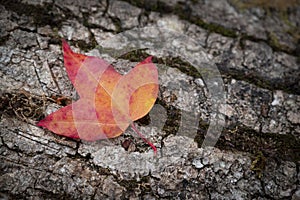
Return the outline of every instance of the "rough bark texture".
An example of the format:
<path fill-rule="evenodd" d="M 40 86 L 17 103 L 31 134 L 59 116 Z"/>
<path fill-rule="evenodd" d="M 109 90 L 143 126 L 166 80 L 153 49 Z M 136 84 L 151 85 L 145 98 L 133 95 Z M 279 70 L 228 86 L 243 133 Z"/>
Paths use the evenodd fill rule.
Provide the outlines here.
<path fill-rule="evenodd" d="M 0 199 L 220 199 L 300 199 L 300 69 L 299 65 L 300 45 L 300 6 L 297 0 L 276 1 L 272 4 L 265 0 L 242 1 L 228 0 L 224 1 L 134 0 L 117 1 L 113 0 L 64 1 L 60 0 L 36 0 L 32 1 L 0 0 L 0 187 Z M 76 99 L 77 95 L 66 74 L 63 64 L 60 37 L 66 38 L 77 52 L 85 53 L 98 48 L 102 41 L 126 30 L 147 26 L 169 28 L 196 40 L 217 66 L 222 76 L 227 97 L 226 104 L 220 111 L 226 116 L 226 124 L 218 141 L 214 148 L 200 148 L 209 123 L 211 111 L 206 86 L 203 80 L 190 64 L 177 57 L 146 50 L 133 51 L 116 59 L 100 54 L 106 58 L 113 60 L 119 71 L 125 72 L 136 63 L 149 54 L 154 54 L 154 62 L 167 65 L 160 68 L 160 95 L 157 102 L 165 112 L 158 112 L 150 119 L 162 119 L 166 115 L 166 123 L 151 123 L 149 116 L 138 121 L 137 126 L 160 150 L 155 158 L 150 148 L 129 129 L 120 137 L 107 141 L 87 142 L 60 137 L 46 130 L 36 127 L 35 123 L 46 115 Z M 181 115 L 192 116 L 196 113 L 200 113 L 200 122 L 193 127 L 180 124 Z M 187 132 L 193 128 L 198 129 L 196 137 L 191 138 L 176 134 L 179 128 Z M 186 97 L 189 93 L 198 96 L 195 109 L 190 109 L 191 102 Z M 115 46 L 127 44 L 125 39 L 122 44 L 110 44 L 113 51 Z M 184 92 L 178 83 L 190 90 Z"/>

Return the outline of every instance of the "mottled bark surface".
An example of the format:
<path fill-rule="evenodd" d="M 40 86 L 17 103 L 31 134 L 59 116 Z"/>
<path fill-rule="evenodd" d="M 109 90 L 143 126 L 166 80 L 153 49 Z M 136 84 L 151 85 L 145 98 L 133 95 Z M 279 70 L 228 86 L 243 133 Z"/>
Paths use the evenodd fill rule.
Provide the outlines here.
<path fill-rule="evenodd" d="M 300 45 L 300 6 L 297 0 L 276 1 L 273 5 L 265 1 L 237 1 L 231 0 L 221 1 L 123 0 L 89 1 L 36 0 L 32 1 L 0 0 L 0 188 L 0 199 L 273 199 L 300 199 L 300 193 L 300 113 L 300 69 L 299 65 Z M 36 122 L 55 110 L 70 103 L 78 97 L 64 70 L 61 46 L 61 37 L 68 40 L 74 50 L 86 54 L 96 53 L 114 64 L 119 72 L 124 73 L 149 54 L 154 55 L 154 62 L 158 65 L 161 85 L 157 105 L 159 110 L 138 121 L 136 125 L 158 148 L 158 154 L 155 158 L 151 149 L 129 129 L 119 138 L 94 142 L 87 142 L 61 137 L 36 126 Z M 124 31 L 151 26 L 160 29 L 171 29 L 196 41 L 210 61 L 218 67 L 223 81 L 226 94 L 226 103 L 219 109 L 227 121 L 214 148 L 201 148 L 212 114 L 210 96 L 204 78 L 191 65 L 179 57 L 154 50 L 135 50 L 115 58 L 102 53 L 102 42 Z M 105 47 L 114 52 L 120 46 L 126 46 L 135 39 L 134 34 L 120 42 L 112 43 Z M 183 116 L 191 122 L 195 113 L 199 113 L 200 123 L 180 123 Z M 191 44 L 175 43 L 177 47 L 187 54 Z M 185 137 L 197 129 L 196 137 Z M 190 95 L 198 98 L 186 98 Z"/>

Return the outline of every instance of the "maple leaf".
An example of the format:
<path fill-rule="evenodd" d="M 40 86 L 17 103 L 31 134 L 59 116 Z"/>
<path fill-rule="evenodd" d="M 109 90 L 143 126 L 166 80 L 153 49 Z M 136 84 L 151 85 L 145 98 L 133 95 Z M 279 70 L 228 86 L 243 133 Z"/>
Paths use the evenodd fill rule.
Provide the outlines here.
<path fill-rule="evenodd" d="M 37 123 L 37 125 L 46 128 L 59 135 L 91 141 L 108 138 L 113 138 L 122 134 L 130 125 L 137 134 L 156 151 L 156 147 L 141 134 L 134 125 L 133 121 L 141 118 L 147 114 L 153 106 L 156 100 L 158 92 L 158 74 L 156 66 L 151 62 L 151 56 L 139 63 L 128 73 L 122 76 L 112 66 L 102 59 L 73 52 L 67 42 L 63 40 L 63 47 L 64 63 L 69 78 L 81 98 L 77 101 L 52 113 L 42 120 Z"/>

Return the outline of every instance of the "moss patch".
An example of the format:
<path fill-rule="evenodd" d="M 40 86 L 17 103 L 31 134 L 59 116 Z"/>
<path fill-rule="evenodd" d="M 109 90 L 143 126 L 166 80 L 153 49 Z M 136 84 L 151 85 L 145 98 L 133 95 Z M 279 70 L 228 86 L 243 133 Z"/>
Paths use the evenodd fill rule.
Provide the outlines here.
<path fill-rule="evenodd" d="M 90 51 L 91 50 L 96 48 L 98 44 L 97 43 L 95 39 L 91 38 L 90 37 L 91 41 L 90 43 L 86 43 L 86 42 L 82 40 L 78 40 L 75 42 L 78 47 L 82 50 L 86 52 Z"/>
<path fill-rule="evenodd" d="M 155 63 L 162 64 L 171 67 L 179 69 L 182 72 L 190 76 L 197 78 L 201 77 L 200 73 L 198 72 L 196 68 L 195 68 L 187 62 L 183 61 L 181 58 L 177 57 L 168 57 L 160 58 L 153 56 L 153 57 L 152 61 Z M 139 50 L 135 50 L 127 53 L 119 57 L 122 59 L 125 59 L 130 61 L 133 62 L 139 62 L 150 56 L 149 54 L 145 52 L 145 49 L 141 49 Z"/>
<path fill-rule="evenodd" d="M 198 16 L 197 15 L 193 15 L 191 8 L 186 4 L 181 3 L 177 3 L 173 10 L 173 13 L 177 15 L 182 19 L 188 21 L 197 25 L 211 32 L 217 33 L 222 35 L 224 36 L 236 38 L 237 36 L 237 34 L 235 30 L 229 28 L 225 28 L 224 26 L 214 23 L 208 23 L 206 22 Z"/>
<path fill-rule="evenodd" d="M 254 7 L 258 7 L 262 8 L 266 10 L 274 9 L 283 12 L 287 12 L 288 9 L 300 4 L 298 0 L 277 0 L 274 2 L 275 1 L 263 0 L 250 0 L 246 1 L 236 0 L 230 0 L 231 3 L 237 7 L 241 9 L 245 9 Z"/>
<path fill-rule="evenodd" d="M 256 173 L 259 179 L 260 178 L 261 178 L 263 174 L 264 169 L 265 171 L 266 163 L 266 159 L 262 152 L 259 152 L 254 158 L 251 164 L 250 169 L 255 172 L 256 172 Z"/>
<path fill-rule="evenodd" d="M 264 155 L 264 157 L 273 159 L 278 160 L 284 160 L 296 162 L 300 161 L 300 140 L 292 135 L 285 135 L 270 133 L 261 133 L 249 128 L 242 125 L 236 125 L 224 129 L 216 145 L 217 148 L 224 150 L 236 150 L 250 153 L 254 156 L 260 154 Z M 208 124 L 199 125 L 200 129 L 195 140 L 200 147 L 205 138 L 204 134 L 207 130 Z"/>

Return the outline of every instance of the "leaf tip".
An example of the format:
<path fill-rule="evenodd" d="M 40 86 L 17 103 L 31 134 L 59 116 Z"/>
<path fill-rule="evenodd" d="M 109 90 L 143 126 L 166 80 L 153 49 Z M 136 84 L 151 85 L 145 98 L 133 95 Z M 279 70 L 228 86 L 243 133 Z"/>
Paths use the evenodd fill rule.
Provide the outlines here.
<path fill-rule="evenodd" d="M 36 123 L 36 126 L 42 127 L 43 126 L 41 122 L 42 121 L 40 121 Z"/>
<path fill-rule="evenodd" d="M 148 56 L 146 59 L 141 62 L 141 64 L 153 63 L 152 62 L 152 60 L 153 56 Z"/>
<path fill-rule="evenodd" d="M 48 129 L 48 127 L 51 122 L 52 120 L 53 122 L 53 114 L 52 116 L 51 114 L 47 116 L 43 119 L 38 122 L 37 123 L 36 125 L 40 127 L 43 127 Z"/>
<path fill-rule="evenodd" d="M 40 127 L 45 127 L 46 129 L 46 119 L 47 118 L 43 119 L 36 123 L 37 126 Z"/>
<path fill-rule="evenodd" d="M 71 52 L 72 51 L 69 45 L 65 39 L 63 37 L 62 42 L 62 46 L 63 52 Z"/>

